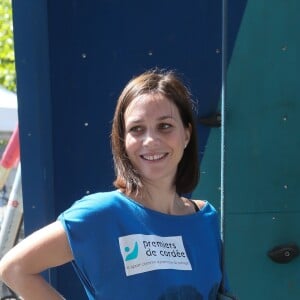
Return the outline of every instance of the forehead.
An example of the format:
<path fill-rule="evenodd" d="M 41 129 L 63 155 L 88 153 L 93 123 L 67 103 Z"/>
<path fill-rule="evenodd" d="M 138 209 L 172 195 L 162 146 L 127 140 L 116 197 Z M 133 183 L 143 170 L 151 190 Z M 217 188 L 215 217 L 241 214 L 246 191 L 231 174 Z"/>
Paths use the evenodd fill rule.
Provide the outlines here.
<path fill-rule="evenodd" d="M 129 119 L 144 118 L 151 117 L 156 117 L 158 118 L 162 116 L 168 116 L 174 118 L 178 118 L 179 116 L 178 108 L 176 106 L 173 102 L 163 95 L 159 94 L 144 94 L 132 100 L 132 101 L 127 108 L 125 112 L 125 121 Z"/>

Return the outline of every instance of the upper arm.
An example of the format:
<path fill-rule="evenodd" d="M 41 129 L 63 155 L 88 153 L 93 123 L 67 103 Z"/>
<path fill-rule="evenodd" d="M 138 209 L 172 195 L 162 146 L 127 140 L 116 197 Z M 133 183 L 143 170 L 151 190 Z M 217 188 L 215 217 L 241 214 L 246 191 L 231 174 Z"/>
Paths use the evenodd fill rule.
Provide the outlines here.
<path fill-rule="evenodd" d="M 64 264 L 73 260 L 72 252 L 64 229 L 62 225 L 59 221 L 57 221 L 35 232 L 23 240 L 7 253 L 2 260 L 1 265 L 1 272 L 7 268 L 11 267 L 23 273 L 30 274 L 37 274 L 49 268 Z"/>

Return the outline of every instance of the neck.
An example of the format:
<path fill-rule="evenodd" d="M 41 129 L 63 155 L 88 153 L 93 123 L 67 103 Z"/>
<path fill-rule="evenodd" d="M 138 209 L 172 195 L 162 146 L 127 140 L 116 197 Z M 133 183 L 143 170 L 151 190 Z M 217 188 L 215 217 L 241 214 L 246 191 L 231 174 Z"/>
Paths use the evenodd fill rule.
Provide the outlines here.
<path fill-rule="evenodd" d="M 146 207 L 151 209 L 157 211 L 167 214 L 175 215 L 182 214 L 182 209 L 184 205 L 181 199 L 176 192 L 175 187 L 170 188 L 168 189 L 164 189 L 152 186 L 149 186 L 145 189 L 144 189 L 141 195 L 135 198 L 139 202 Z"/>

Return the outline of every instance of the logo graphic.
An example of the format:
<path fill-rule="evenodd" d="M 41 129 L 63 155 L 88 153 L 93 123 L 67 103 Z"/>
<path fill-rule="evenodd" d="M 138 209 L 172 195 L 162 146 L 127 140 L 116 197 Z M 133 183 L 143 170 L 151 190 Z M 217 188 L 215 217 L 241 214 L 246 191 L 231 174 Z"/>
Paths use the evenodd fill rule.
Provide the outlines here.
<path fill-rule="evenodd" d="M 133 250 L 131 252 L 130 251 L 130 249 L 127 245 L 124 249 L 127 254 L 128 253 L 128 254 L 126 256 L 125 261 L 129 261 L 137 258 L 138 254 L 138 244 L 139 243 L 135 242 Z M 130 252 L 129 254 L 128 252 Z"/>
<path fill-rule="evenodd" d="M 187 271 L 193 270 L 192 268 L 181 236 L 162 236 L 137 234 L 128 235 L 119 237 L 119 244 L 125 270 L 126 276 L 130 276 L 146 272 L 163 269 L 171 269 Z"/>

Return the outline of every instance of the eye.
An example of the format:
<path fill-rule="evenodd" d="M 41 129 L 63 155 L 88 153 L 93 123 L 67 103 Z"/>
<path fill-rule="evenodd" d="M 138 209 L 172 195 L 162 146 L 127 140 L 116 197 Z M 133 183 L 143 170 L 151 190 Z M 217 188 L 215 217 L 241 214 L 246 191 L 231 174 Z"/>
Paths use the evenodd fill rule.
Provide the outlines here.
<path fill-rule="evenodd" d="M 169 129 L 173 127 L 171 124 L 167 123 L 161 123 L 160 125 L 159 123 L 159 127 L 158 125 L 159 129 L 165 130 Z"/>
<path fill-rule="evenodd" d="M 129 131 L 129 132 L 134 133 L 139 133 L 143 131 L 143 127 L 141 126 L 134 126 L 130 128 Z"/>

